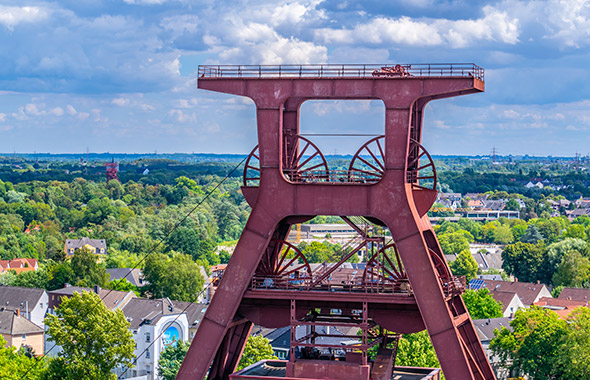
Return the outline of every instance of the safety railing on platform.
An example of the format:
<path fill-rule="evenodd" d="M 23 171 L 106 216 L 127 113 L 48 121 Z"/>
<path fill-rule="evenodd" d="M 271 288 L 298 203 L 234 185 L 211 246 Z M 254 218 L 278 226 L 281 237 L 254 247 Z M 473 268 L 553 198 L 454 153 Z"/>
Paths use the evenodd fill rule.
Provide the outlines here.
<path fill-rule="evenodd" d="M 483 81 L 485 70 L 474 63 L 436 63 L 434 64 L 321 64 L 299 65 L 199 65 L 198 70 L 199 78 L 221 79 L 238 78 L 263 79 L 322 78 L 400 78 L 423 77 L 474 77 Z"/>
<path fill-rule="evenodd" d="M 337 184 L 341 183 L 352 184 L 366 184 L 377 183 L 381 179 L 381 175 L 369 171 L 333 170 L 312 170 L 304 172 L 300 172 L 299 170 L 283 169 L 284 174 L 286 175 L 290 182 L 297 183 L 332 183 Z"/>
<path fill-rule="evenodd" d="M 347 281 L 333 282 L 335 281 L 328 281 L 310 288 L 309 286 L 314 280 L 307 278 L 280 278 L 260 277 L 256 276 L 252 278 L 249 290 L 282 290 L 315 291 L 355 293 L 388 294 L 400 294 L 409 295 L 413 294 L 408 282 L 404 281 L 397 283 L 390 283 L 375 281 L 364 283 L 361 277 Z"/>

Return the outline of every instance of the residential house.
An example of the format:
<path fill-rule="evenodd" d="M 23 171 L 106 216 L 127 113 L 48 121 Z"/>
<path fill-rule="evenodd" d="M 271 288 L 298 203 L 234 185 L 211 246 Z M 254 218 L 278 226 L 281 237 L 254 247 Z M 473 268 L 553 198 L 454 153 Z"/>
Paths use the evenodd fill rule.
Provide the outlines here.
<path fill-rule="evenodd" d="M 534 183 L 530 181 L 524 186 L 529 189 L 532 188 L 537 187 L 535 188 L 543 189 L 544 187 L 543 183 L 541 182 L 536 182 Z"/>
<path fill-rule="evenodd" d="M 505 291 L 492 291 L 490 293 L 496 302 L 500 303 L 502 305 L 502 309 L 503 317 L 508 318 L 513 318 L 516 311 L 521 308 L 525 308 L 525 306 L 519 297 L 517 293 L 513 292 Z"/>
<path fill-rule="evenodd" d="M 18 349 L 21 347 L 30 347 L 30 348 L 35 356 L 41 356 L 44 352 L 44 329 L 26 318 L 20 314 L 20 309 L 10 310 L 0 306 L 0 333 L 7 342 L 7 346 L 12 346 Z"/>
<path fill-rule="evenodd" d="M 590 303 L 590 289 L 580 288 L 571 288 L 567 287 L 563 289 L 557 299 L 564 300 L 568 300 L 579 301 L 583 302 Z"/>
<path fill-rule="evenodd" d="M 36 271 L 39 267 L 37 259 L 25 258 L 16 258 L 12 260 L 0 260 L 0 273 L 10 270 L 14 271 L 18 274 L 27 271 Z"/>
<path fill-rule="evenodd" d="M 49 292 L 49 312 L 53 313 L 55 308 L 60 305 L 63 297 L 71 298 L 74 293 L 81 293 L 85 291 L 95 293 L 100 297 L 107 308 L 111 310 L 121 309 L 132 299 L 138 297 L 131 291 L 120 291 L 105 289 L 96 286 L 92 289 L 88 288 L 67 285 L 64 288 L 55 290 Z"/>
<path fill-rule="evenodd" d="M 493 296 L 494 291 L 511 292 L 516 293 L 526 308 L 538 301 L 543 297 L 552 297 L 547 287 L 543 284 L 538 283 L 514 282 L 504 281 L 484 280 L 481 286 L 489 289 Z"/>
<path fill-rule="evenodd" d="M 590 197 L 581 197 L 574 202 L 577 208 L 590 208 Z"/>
<path fill-rule="evenodd" d="M 501 255 L 502 249 L 497 245 L 492 245 L 470 244 L 470 251 L 475 260 L 478 264 L 478 267 L 483 271 L 491 269 L 502 269 L 503 261 Z"/>
<path fill-rule="evenodd" d="M 0 286 L 0 306 L 6 310 L 19 311 L 20 316 L 24 317 L 39 327 L 44 328 L 44 323 L 43 321 L 47 313 L 49 300 L 48 302 L 48 293 L 43 289 L 19 287 L 7 286 Z"/>
<path fill-rule="evenodd" d="M 549 297 L 550 298 L 544 297 L 538 301 L 533 304 L 542 308 L 551 310 L 555 312 L 563 319 L 567 319 L 568 315 L 577 307 L 590 307 L 588 301 L 579 301 L 564 299 L 555 298 Z"/>
<path fill-rule="evenodd" d="M 124 278 L 128 281 L 133 285 L 137 287 L 143 287 L 145 284 L 143 274 L 139 268 L 107 268 L 106 270 L 110 277 L 110 281 L 118 280 Z"/>
<path fill-rule="evenodd" d="M 157 369 L 161 351 L 180 340 L 185 341 L 190 340 L 190 332 L 193 327 L 189 321 L 191 320 L 197 321 L 196 317 L 202 318 L 203 312 L 202 305 L 178 302 L 167 299 L 154 299 L 134 298 L 122 309 L 130 326 L 136 344 L 135 355 L 137 359 L 135 367 L 126 371 L 126 368 L 117 368 L 115 372 L 118 378 L 125 379 L 141 376 L 146 376 L 149 380 L 157 378 Z"/>
<path fill-rule="evenodd" d="M 496 356 L 489 347 L 491 340 L 495 337 L 494 331 L 506 328 L 511 331 L 513 330 L 510 324 L 511 319 L 505 317 L 503 318 L 483 319 L 473 320 L 473 323 L 481 343 L 492 367 L 492 368 L 496 374 L 497 378 L 501 378 L 505 379 L 508 378 L 508 374 L 502 365 L 500 357 Z"/>
<path fill-rule="evenodd" d="M 580 216 L 590 216 L 590 208 L 577 208 L 573 210 L 567 210 L 566 213 L 567 216 L 570 221 Z"/>
<path fill-rule="evenodd" d="M 501 211 L 505 208 L 507 200 L 505 199 L 502 199 L 498 200 L 484 200 L 483 202 L 485 210 L 486 209 L 493 211 Z"/>
<path fill-rule="evenodd" d="M 90 239 L 86 237 L 81 238 L 83 239 L 67 239 L 65 243 L 64 250 L 66 257 L 70 257 L 78 250 L 82 249 L 86 249 L 93 253 L 97 255 L 107 255 L 107 250 L 106 241 L 103 239 Z"/>

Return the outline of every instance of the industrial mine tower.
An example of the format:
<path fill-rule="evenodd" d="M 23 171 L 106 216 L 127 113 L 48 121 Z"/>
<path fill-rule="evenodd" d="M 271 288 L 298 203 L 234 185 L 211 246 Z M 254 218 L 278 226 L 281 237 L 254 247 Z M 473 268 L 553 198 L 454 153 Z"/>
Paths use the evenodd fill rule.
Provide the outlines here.
<path fill-rule="evenodd" d="M 473 64 L 402 64 L 396 65 L 291 65 L 269 66 L 199 66 L 198 88 L 248 97 L 256 104 L 258 144 L 251 152 L 245 164 L 242 193 L 253 210 L 177 376 L 179 380 L 272 379 L 324 379 L 345 380 L 440 379 L 440 370 L 400 367 L 395 365 L 397 343 L 401 334 L 427 330 L 447 380 L 491 380 L 495 378 L 461 296 L 465 283 L 452 275 L 426 213 L 437 198 L 437 177 L 432 158 L 422 145 L 423 112 L 427 103 L 434 100 L 484 91 L 484 70 Z M 385 134 L 370 139 L 360 146 L 346 170 L 331 170 L 323 154 L 314 142 L 300 134 L 299 113 L 304 100 L 381 100 L 385 107 Z M 344 250 L 340 262 L 312 266 L 303 254 L 287 239 L 292 226 L 309 220 L 318 215 L 339 216 L 359 234 Z M 238 362 L 254 324 L 269 328 L 290 327 L 290 348 L 287 360 L 266 360 L 236 372 Z M 364 264 L 353 270 L 344 268 L 344 262 L 361 250 L 365 252 Z M 357 334 L 333 334 L 336 329 L 350 331 L 353 326 Z"/>

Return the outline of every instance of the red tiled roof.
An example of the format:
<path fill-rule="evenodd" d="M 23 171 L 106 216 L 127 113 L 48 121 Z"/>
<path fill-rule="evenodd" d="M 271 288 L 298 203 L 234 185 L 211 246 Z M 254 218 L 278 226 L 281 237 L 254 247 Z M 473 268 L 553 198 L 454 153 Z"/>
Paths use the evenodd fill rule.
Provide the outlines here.
<path fill-rule="evenodd" d="M 543 297 L 536 302 L 535 301 L 534 305 L 542 307 L 546 306 L 551 307 L 561 307 L 571 309 L 573 309 L 577 307 L 582 306 L 588 307 L 589 303 L 586 301 L 579 301 L 564 299 L 548 297 Z"/>
<path fill-rule="evenodd" d="M 564 288 L 557 299 L 565 300 L 582 301 L 586 302 L 590 302 L 590 289 L 574 288 Z"/>
<path fill-rule="evenodd" d="M 485 280 L 483 286 L 490 290 L 490 292 L 496 291 L 513 292 L 517 294 L 521 300 L 525 305 L 531 305 L 535 300 L 538 296 L 541 291 L 547 287 L 543 284 L 536 283 L 516 282 L 502 281 L 492 280 Z"/>

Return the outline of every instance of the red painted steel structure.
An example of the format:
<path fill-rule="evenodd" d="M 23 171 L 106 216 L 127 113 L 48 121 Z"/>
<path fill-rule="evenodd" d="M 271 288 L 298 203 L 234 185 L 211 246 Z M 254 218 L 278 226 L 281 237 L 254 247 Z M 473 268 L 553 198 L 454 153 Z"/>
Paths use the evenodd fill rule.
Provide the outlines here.
<path fill-rule="evenodd" d="M 387 370 L 378 371 L 367 361 L 366 350 L 371 345 L 369 337 L 376 325 L 402 334 L 427 329 L 447 380 L 495 379 L 461 297 L 462 286 L 451 274 L 426 213 L 436 198 L 436 173 L 430 157 L 421 145 L 423 111 L 428 101 L 484 91 L 484 70 L 473 64 L 423 65 L 304 65 L 278 66 L 199 66 L 198 88 L 250 97 L 257 106 L 258 147 L 253 150 L 246 165 L 243 193 L 252 208 L 251 215 L 177 376 L 181 380 L 203 379 L 209 370 L 209 379 L 227 379 L 235 370 L 253 323 L 268 327 L 307 325 L 357 323 L 363 333 L 359 347 L 363 355 L 352 373 L 351 362 L 333 363 L 294 359 L 293 345 L 310 345 L 292 334 L 292 357 L 287 367 L 287 377 L 349 379 L 387 378 Z M 291 226 L 317 215 L 340 215 L 353 226 L 355 216 L 390 228 L 397 254 L 386 257 L 377 254 L 370 257 L 362 281 L 351 281 L 336 289 L 326 284 L 327 271 L 310 274 L 303 257 L 284 242 Z M 346 173 L 330 172 L 322 155 L 312 142 L 299 136 L 299 108 L 308 99 L 381 99 L 385 106 L 385 134 L 362 145 Z M 382 362 L 390 366 L 396 355 L 384 349 L 387 337 L 374 335 L 383 348 Z M 340 309 L 343 316 L 337 317 L 323 311 Z M 358 229 L 366 244 L 371 238 Z M 285 246 L 294 253 L 286 255 Z M 403 266 L 395 264 L 400 257 Z M 309 310 L 320 310 L 319 316 Z M 312 347 L 316 335 L 311 335 Z"/>

